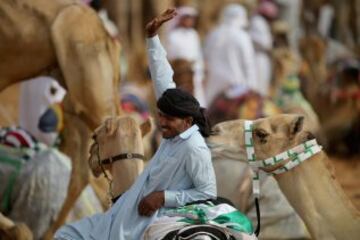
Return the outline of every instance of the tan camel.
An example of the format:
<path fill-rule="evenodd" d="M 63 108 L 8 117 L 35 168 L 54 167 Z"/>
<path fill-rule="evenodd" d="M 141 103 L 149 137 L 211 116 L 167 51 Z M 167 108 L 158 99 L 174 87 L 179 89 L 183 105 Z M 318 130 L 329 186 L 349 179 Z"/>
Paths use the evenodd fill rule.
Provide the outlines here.
<path fill-rule="evenodd" d="M 358 119 L 360 111 L 360 101 L 356 98 L 350 98 L 352 97 L 334 99 L 334 95 L 336 88 L 342 92 L 347 93 L 353 91 L 354 88 L 360 91 L 360 87 L 359 83 L 353 85 L 350 80 L 343 77 L 344 76 L 339 76 L 339 81 L 346 83 L 339 87 L 334 86 L 328 81 L 331 74 L 330 66 L 327 66 L 326 59 L 326 50 L 327 46 L 325 40 L 315 35 L 309 35 L 300 40 L 300 49 L 303 59 L 303 66 L 301 72 L 303 79 L 303 91 L 305 96 L 309 101 L 318 115 L 321 123 L 322 131 L 329 142 L 341 139 L 342 137 Z M 348 82 L 352 84 L 347 84 Z"/>
<path fill-rule="evenodd" d="M 291 113 L 300 114 L 307 118 L 311 122 L 310 126 L 312 127 L 311 132 L 317 135 L 320 131 L 320 124 L 319 119 L 312 107 L 307 100 L 306 100 L 301 92 L 300 80 L 298 76 L 299 70 L 300 60 L 288 47 L 284 47 L 274 49 L 272 56 L 273 56 L 274 70 L 274 82 L 272 85 L 272 95 L 275 99 L 275 101 L 284 113 Z"/>
<path fill-rule="evenodd" d="M 0 239 L 5 240 L 32 240 L 33 238 L 32 232 L 29 229 L 25 224 L 21 223 L 16 224 L 12 221 L 0 213 Z"/>
<path fill-rule="evenodd" d="M 142 138 L 152 129 L 152 122 L 150 118 L 139 126 L 139 125 L 135 119 L 129 116 L 125 116 L 123 117 L 112 117 L 105 120 L 103 124 L 94 131 L 93 138 L 94 142 L 91 147 L 90 152 L 89 164 L 95 176 L 97 176 L 107 170 L 111 171 L 112 180 L 112 184 L 110 187 L 112 197 L 114 198 L 118 196 L 132 185 L 124 185 L 124 182 L 127 183 L 127 179 L 136 177 L 143 171 L 144 163 L 144 150 Z"/>
<path fill-rule="evenodd" d="M 75 0 L 5 0 L 0 2 L 0 44 L 0 91 L 12 84 L 42 74 L 53 74 L 68 91 L 64 102 L 65 114 L 65 125 L 63 151 L 67 153 L 73 161 L 72 175 L 67 197 L 57 219 L 47 233 L 45 239 L 49 239 L 57 228 L 64 223 L 66 216 L 83 189 L 89 181 L 89 173 L 84 156 L 88 154 L 89 129 L 95 129 L 101 122 L 106 115 L 111 116 L 119 113 L 117 93 L 118 89 L 119 73 L 118 67 L 119 45 L 108 35 L 96 13 L 86 6 Z M 135 179 L 129 179 L 130 183 Z"/>
<path fill-rule="evenodd" d="M 326 240 L 331 239 L 359 239 L 360 235 L 360 218 L 358 210 L 354 207 L 341 188 L 331 171 L 329 161 L 325 153 L 321 151 L 291 170 L 275 176 L 280 188 L 305 223 L 313 239 L 322 239 Z M 254 121 L 252 133 L 256 159 L 266 159 L 288 150 L 308 140 L 312 135 L 308 130 L 307 124 L 302 116 L 291 114 L 282 114 Z M 244 135 L 244 120 L 235 120 L 218 124 L 214 128 L 214 135 L 208 139 L 209 144 L 222 150 L 218 153 L 225 152 L 229 154 L 238 154 L 239 161 L 246 161 L 246 155 Z M 271 169 L 263 168 L 267 171 L 277 169 L 284 164 L 280 163 Z"/>

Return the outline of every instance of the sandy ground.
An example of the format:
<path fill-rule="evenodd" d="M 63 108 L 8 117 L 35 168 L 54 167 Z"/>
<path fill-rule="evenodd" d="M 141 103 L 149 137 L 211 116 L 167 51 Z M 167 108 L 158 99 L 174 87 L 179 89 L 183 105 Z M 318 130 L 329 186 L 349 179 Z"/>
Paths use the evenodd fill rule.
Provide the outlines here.
<path fill-rule="evenodd" d="M 360 156 L 355 156 L 357 157 L 345 158 L 335 157 L 331 157 L 331 161 L 335 168 L 335 174 L 338 180 L 343 188 L 345 192 L 350 198 L 356 208 L 360 211 Z"/>

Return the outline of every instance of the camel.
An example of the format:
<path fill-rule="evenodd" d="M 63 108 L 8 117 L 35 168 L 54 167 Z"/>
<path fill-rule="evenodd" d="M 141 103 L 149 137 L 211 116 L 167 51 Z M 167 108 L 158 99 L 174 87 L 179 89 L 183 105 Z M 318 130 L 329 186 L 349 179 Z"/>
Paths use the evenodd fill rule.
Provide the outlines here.
<path fill-rule="evenodd" d="M 108 118 L 94 131 L 93 136 L 94 143 L 91 146 L 90 151 L 89 164 L 91 169 L 95 176 L 97 176 L 104 172 L 105 176 L 107 170 L 111 172 L 112 179 L 110 180 L 109 191 L 110 196 L 114 199 L 124 192 L 124 180 L 138 175 L 143 171 L 145 158 L 142 137 L 149 133 L 153 127 L 151 118 L 140 125 L 137 122 L 132 116 L 124 116 L 122 117 L 112 117 Z M 126 189 L 132 185 L 125 185 Z"/>
<path fill-rule="evenodd" d="M 263 231 L 261 237 L 267 236 L 276 238 L 281 237 L 284 239 L 307 237 L 307 233 L 303 226 L 303 224 L 299 218 L 294 212 L 278 189 L 274 189 L 273 179 L 265 181 L 264 185 L 270 189 L 262 195 L 265 202 L 274 202 L 279 204 L 281 210 L 278 214 L 279 208 L 274 208 L 274 211 L 268 211 L 268 214 L 263 214 L 262 227 Z M 94 133 L 100 146 L 101 155 L 100 159 L 108 158 L 110 156 L 116 156 L 127 151 L 143 154 L 142 146 L 143 142 L 134 138 L 128 140 L 129 136 L 136 135 L 136 128 L 129 117 L 122 119 L 109 119 L 108 123 L 103 125 Z M 246 186 L 247 179 L 241 172 L 243 168 L 246 172 L 249 169 L 239 167 L 228 162 L 232 160 L 227 161 L 225 156 L 220 156 L 221 160 L 217 159 L 217 151 L 213 152 L 213 159 L 215 171 L 219 178 L 218 185 L 219 192 L 223 193 L 225 188 L 244 181 L 240 186 Z M 242 211 L 249 210 L 248 201 L 247 197 L 243 195 L 244 191 L 239 194 L 232 192 L 232 195 L 224 195 L 233 201 L 236 207 Z M 118 185 L 117 177 L 122 176 L 124 169 L 121 165 L 117 169 L 108 164 L 103 166 L 106 169 L 110 169 L 113 177 L 112 197 L 116 197 L 118 193 L 116 189 Z M 94 143 L 91 148 L 90 165 L 95 174 L 101 174 L 102 170 L 98 162 L 97 149 L 97 144 Z M 231 172 L 226 172 L 229 176 L 223 181 L 220 176 L 223 169 L 228 170 L 230 165 Z M 149 128 L 150 123 L 145 123 L 140 126 L 144 135 L 144 129 Z M 105 132 L 106 131 L 116 132 L 115 136 Z M 289 222 L 291 222 L 292 227 L 285 227 Z M 126 143 L 130 145 L 124 150 L 123 150 Z M 111 164 L 114 166 L 122 161 Z M 275 194 L 270 192 L 276 190 Z M 134 143 L 138 141 L 138 146 Z M 135 132 L 131 134 L 131 130 Z M 235 179 L 233 183 L 231 179 Z M 285 233 L 280 231 L 287 231 Z M 245 163 L 240 163 L 244 165 Z"/>
<path fill-rule="evenodd" d="M 300 81 L 298 76 L 300 60 L 289 48 L 285 47 L 281 47 L 274 49 L 273 53 L 274 73 L 274 82 L 272 86 L 272 95 L 274 98 L 276 103 L 281 109 L 285 113 L 293 113 L 300 114 L 307 118 L 311 122 L 310 126 L 312 127 L 311 131 L 318 136 L 321 129 L 319 119 L 312 107 L 307 100 L 306 100 L 301 92 L 300 85 Z"/>
<path fill-rule="evenodd" d="M 320 18 L 321 8 L 327 5 L 332 7 L 334 12 L 332 18 L 333 16 L 332 30 L 332 34 L 335 38 L 343 43 L 348 47 L 358 52 L 359 51 L 358 47 L 360 40 L 360 21 L 357 17 L 360 12 L 360 0 L 350 0 L 346 2 L 339 0 L 333 0 L 329 1 L 325 0 L 316 0 L 314 1 L 307 1 L 302 4 L 302 9 L 301 20 L 304 26 L 304 30 L 308 33 L 312 31 L 317 31 L 318 23 Z"/>
<path fill-rule="evenodd" d="M 89 172 L 84 159 L 88 151 L 87 141 L 90 135 L 89 129 L 94 129 L 101 123 L 105 116 L 119 115 L 117 90 L 118 92 L 119 71 L 118 66 L 119 44 L 111 38 L 104 28 L 96 13 L 91 9 L 75 0 L 56 0 L 52 1 L 40 0 L 5 0 L 0 2 L 0 19 L 2 23 L 0 27 L 0 91 L 10 85 L 41 74 L 47 75 L 52 74 L 68 92 L 64 100 L 65 118 L 65 125 L 63 151 L 69 155 L 73 162 L 72 175 L 68 190 L 69 194 L 58 217 L 45 235 L 45 239 L 50 239 L 56 229 L 63 224 L 67 215 L 75 201 L 89 181 Z M 124 181 L 132 182 L 136 176 Z"/>
<path fill-rule="evenodd" d="M 330 79 L 331 73 L 337 66 L 327 66 L 325 53 L 327 45 L 323 38 L 315 35 L 309 35 L 300 40 L 300 47 L 303 58 L 303 64 L 301 72 L 302 80 L 302 89 L 305 96 L 311 104 L 318 115 L 324 135 L 330 146 L 341 142 L 343 137 L 359 119 L 360 105 L 357 95 L 352 95 L 352 93 L 360 93 L 360 84 L 356 77 L 353 79 L 343 71 L 338 72 L 337 82 Z M 344 97 L 337 97 L 342 94 Z"/>
<path fill-rule="evenodd" d="M 276 175 L 275 178 L 281 190 L 299 215 L 303 220 L 313 239 L 358 239 L 360 236 L 360 213 L 352 204 L 343 191 L 332 173 L 327 155 L 318 147 L 319 152 L 311 156 L 296 167 Z M 292 114 L 282 114 L 266 118 L 258 119 L 253 122 L 252 131 L 248 130 L 254 146 L 254 152 L 256 160 L 264 160 L 275 156 L 280 153 L 288 150 L 313 138 L 312 134 L 308 130 L 309 128 L 303 116 Z M 214 135 L 208 138 L 208 142 L 215 154 L 238 155 L 237 161 L 247 162 L 247 150 L 245 144 L 245 120 L 235 120 L 221 123 L 213 127 Z M 279 171 L 289 160 L 271 166 L 262 168 L 265 172 Z"/>

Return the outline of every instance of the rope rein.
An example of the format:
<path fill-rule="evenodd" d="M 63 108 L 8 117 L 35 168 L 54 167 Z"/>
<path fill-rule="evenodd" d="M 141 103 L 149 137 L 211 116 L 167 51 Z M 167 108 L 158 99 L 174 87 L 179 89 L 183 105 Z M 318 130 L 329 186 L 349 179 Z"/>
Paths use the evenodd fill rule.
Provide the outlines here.
<path fill-rule="evenodd" d="M 112 190 L 113 182 L 113 180 L 109 177 L 104 168 L 100 157 L 100 146 L 96 139 L 97 138 L 94 138 L 95 144 L 96 144 L 98 148 L 97 149 L 96 155 L 97 155 L 98 164 L 100 167 L 109 185 L 108 191 L 107 193 L 109 201 L 109 206 L 113 205 L 112 204 L 111 198 L 112 200 L 115 197 Z"/>

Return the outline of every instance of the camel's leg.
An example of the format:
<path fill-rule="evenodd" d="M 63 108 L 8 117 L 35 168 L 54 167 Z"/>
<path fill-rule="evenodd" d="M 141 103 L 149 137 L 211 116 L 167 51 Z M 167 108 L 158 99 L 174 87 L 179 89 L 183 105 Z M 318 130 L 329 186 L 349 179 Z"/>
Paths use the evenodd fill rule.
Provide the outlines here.
<path fill-rule="evenodd" d="M 57 229 L 64 223 L 66 216 L 83 189 L 89 181 L 89 171 L 88 164 L 86 160 L 88 156 L 88 145 L 87 143 L 90 138 L 88 126 L 92 131 L 100 125 L 103 119 L 107 116 L 115 115 L 119 113 L 118 103 L 119 99 L 117 93 L 118 89 L 119 69 L 119 47 L 110 37 L 105 30 L 101 21 L 94 11 L 87 7 L 82 5 L 74 5 L 64 9 L 57 17 L 51 29 L 52 38 L 58 61 L 61 70 L 64 78 L 66 87 L 68 91 L 65 111 L 70 110 L 65 116 L 65 146 L 63 150 L 70 155 L 73 165 L 67 197 L 58 218 L 45 235 L 45 239 L 49 239 Z"/>
<path fill-rule="evenodd" d="M 90 136 L 90 131 L 84 122 L 79 117 L 68 111 L 71 109 L 69 99 L 67 98 L 64 103 L 65 110 L 64 112 L 65 128 L 63 132 L 63 142 L 61 148 L 62 151 L 68 154 L 72 161 L 72 169 L 68 188 L 68 192 L 61 209 L 55 221 L 44 235 L 44 239 L 51 239 L 56 230 L 65 223 L 67 215 L 71 210 L 76 201 L 89 182 L 89 170 L 87 161 Z"/>
<path fill-rule="evenodd" d="M 6 217 L 1 213 L 0 214 L 0 229 L 5 229 L 10 228 L 14 226 L 15 226 L 14 222 Z"/>
<path fill-rule="evenodd" d="M 0 239 L 5 240 L 32 240 L 33 238 L 32 232 L 30 230 L 25 224 L 21 223 L 16 224 L 11 220 L 6 217 L 1 213 L 0 214 Z"/>
<path fill-rule="evenodd" d="M 99 126 L 106 116 L 113 116 L 119 114 L 119 98 L 118 94 L 119 68 L 119 58 L 120 48 L 118 43 L 110 37 L 96 13 L 84 6 L 74 5 L 72 7 L 68 7 L 59 14 L 52 27 L 52 37 L 60 68 L 62 72 L 69 97 L 73 105 L 74 113 L 80 116 L 92 130 Z"/>

